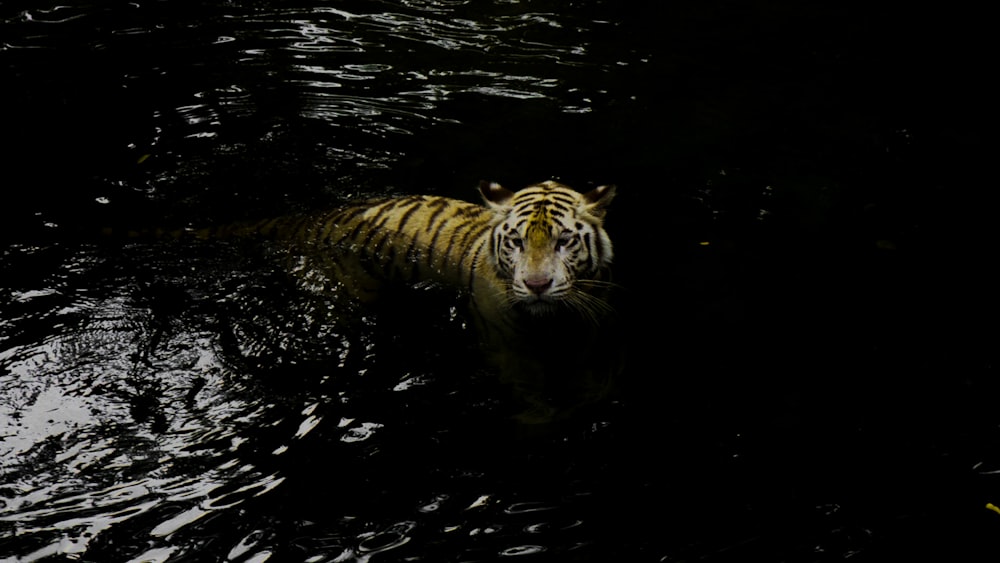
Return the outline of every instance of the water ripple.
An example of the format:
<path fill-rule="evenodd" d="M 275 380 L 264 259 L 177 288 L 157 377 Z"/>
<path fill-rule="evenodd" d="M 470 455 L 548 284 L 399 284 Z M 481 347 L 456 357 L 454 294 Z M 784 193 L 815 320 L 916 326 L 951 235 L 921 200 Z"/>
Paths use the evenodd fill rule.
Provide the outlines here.
<path fill-rule="evenodd" d="M 21 317 L 2 314 L 4 332 L 34 336 L 36 343 L 10 346 L 0 352 L 0 420 L 0 521 L 4 524 L 0 539 L 23 538 L 22 559 L 30 561 L 56 554 L 81 555 L 108 530 L 128 520 L 143 519 L 165 511 L 173 513 L 149 527 L 151 536 L 165 537 L 213 512 L 228 510 L 281 484 L 283 477 L 261 471 L 235 457 L 246 426 L 266 416 L 271 405 L 252 396 L 226 376 L 213 335 L 197 330 L 168 335 L 157 325 L 156 315 L 118 288 L 101 298 L 91 288 L 80 301 L 56 305 L 68 319 L 33 314 L 53 307 L 49 300 L 77 292 L 51 288 L 21 290 L 0 309 L 24 308 Z M 96 263 L 80 261 L 72 268 L 76 276 L 86 276 Z M 314 422 L 302 422 L 300 436 L 304 434 Z"/>
<path fill-rule="evenodd" d="M 253 29 L 266 29 L 263 39 L 257 32 L 245 31 L 242 37 L 237 33 L 237 46 L 244 55 L 268 60 L 286 53 L 291 62 L 292 83 L 297 83 L 304 116 L 334 121 L 347 116 L 362 117 L 367 125 L 386 134 L 411 133 L 414 127 L 406 125 L 387 126 L 385 116 L 401 115 L 407 119 L 434 121 L 437 104 L 455 93 L 518 99 L 548 98 L 552 88 L 567 87 L 563 80 L 529 72 L 544 61 L 565 65 L 599 66 L 590 55 L 585 34 L 577 31 L 564 14 L 532 12 L 505 14 L 470 10 L 468 6 L 456 4 L 412 11 L 350 11 L 338 8 L 287 9 L 255 14 L 244 21 Z M 452 52 L 452 60 L 442 58 L 442 52 Z M 347 91 L 335 94 L 330 90 L 341 88 Z"/>
<path fill-rule="evenodd" d="M 289 547 L 276 542 L 272 509 L 291 488 L 299 496 L 335 495 L 337 500 L 308 507 L 309 516 L 288 515 L 283 525 L 312 529 L 314 560 L 378 560 L 391 550 L 404 554 L 422 533 L 464 537 L 471 545 L 486 540 L 490 554 L 526 555 L 542 549 L 545 527 L 557 505 L 530 501 L 486 487 L 480 501 L 450 490 L 416 491 L 412 506 L 379 519 L 330 512 L 329 505 L 360 513 L 386 492 L 370 486 L 370 470 L 407 473 L 386 487 L 402 487 L 429 468 L 418 445 L 394 443 L 408 424 L 397 409 L 366 397 L 383 383 L 392 405 L 441 399 L 434 377 L 421 370 L 379 381 L 371 327 L 354 328 L 349 340 L 334 321 L 329 302 L 307 306 L 268 286 L 261 271 L 241 277 L 240 266 L 213 267 L 179 252 L 141 243 L 104 254 L 86 249 L 9 248 L 2 251 L 3 273 L 18 272 L 0 294 L 0 534 L 5 550 L 27 562 L 54 556 L 158 562 L 182 558 L 211 543 L 220 558 L 261 562 Z M 399 166 L 401 149 L 385 139 L 416 139 L 433 128 L 462 125 L 462 105 L 497 102 L 553 103 L 567 112 L 585 109 L 592 76 L 610 64 L 594 57 L 590 43 L 602 25 L 531 3 L 409 0 L 395 3 L 354 0 L 329 5 L 205 2 L 189 6 L 143 1 L 112 6 L 36 6 L 5 18 L 2 54 L 18 72 L 13 88 L 26 100 L 44 93 L 36 109 L 69 108 L 55 117 L 93 114 L 74 142 L 80 143 L 107 124 L 129 124 L 105 136 L 113 151 L 127 153 L 128 171 L 86 200 L 109 210 L 125 195 L 182 200 L 190 213 L 218 175 L 239 188 L 226 194 L 244 196 L 263 184 L 278 184 L 286 194 L 298 189 L 274 163 L 296 169 L 307 159 L 321 169 L 317 182 L 326 186 L 341 178 L 355 193 L 366 191 L 343 168 L 381 169 Z M 282 394 L 264 390 L 258 372 L 303 375 L 302 357 L 322 365 L 307 373 L 327 386 Z M 415 468 L 381 461 L 386 450 L 414 447 Z M 444 423 L 428 440 L 438 445 L 458 431 Z M 529 530 L 531 542 L 509 536 Z M 273 154 L 287 146 L 287 163 Z M 239 522 L 237 530 L 218 522 Z"/>

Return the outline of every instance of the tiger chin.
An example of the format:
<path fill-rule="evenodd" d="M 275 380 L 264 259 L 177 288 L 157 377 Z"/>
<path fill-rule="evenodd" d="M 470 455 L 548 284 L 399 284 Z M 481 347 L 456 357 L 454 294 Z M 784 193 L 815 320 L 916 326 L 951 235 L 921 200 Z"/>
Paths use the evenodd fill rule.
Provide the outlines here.
<path fill-rule="evenodd" d="M 363 302 L 375 301 L 386 284 L 441 284 L 458 288 L 469 296 L 470 308 L 484 351 L 526 409 L 517 418 L 523 422 L 546 422 L 563 418 L 581 407 L 604 399 L 624 363 L 616 313 L 608 299 L 616 287 L 609 279 L 614 247 L 603 225 L 606 208 L 615 195 L 615 186 L 601 186 L 583 193 L 551 180 L 512 191 L 496 183 L 482 182 L 478 188 L 485 205 L 437 196 L 419 195 L 373 200 L 294 220 L 265 222 L 253 228 L 307 247 L 302 254 L 312 256 L 308 269 L 318 269 L 342 291 Z"/>

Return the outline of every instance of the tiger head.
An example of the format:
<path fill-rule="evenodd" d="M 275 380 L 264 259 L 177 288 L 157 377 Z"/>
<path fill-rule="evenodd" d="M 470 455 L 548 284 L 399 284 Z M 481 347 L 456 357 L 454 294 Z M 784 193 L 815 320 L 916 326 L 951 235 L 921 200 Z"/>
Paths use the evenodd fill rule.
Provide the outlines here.
<path fill-rule="evenodd" d="M 594 313 L 608 306 L 594 294 L 597 289 L 610 285 L 605 280 L 613 255 L 612 244 L 603 226 L 605 208 L 615 195 L 615 186 L 600 186 L 584 194 L 556 182 L 548 181 L 513 192 L 495 183 L 483 182 L 479 188 L 487 204 L 496 214 L 492 235 L 490 255 L 500 278 L 508 285 L 504 298 L 509 306 L 522 308 L 530 313 L 547 313 L 564 305 L 593 317 Z"/>

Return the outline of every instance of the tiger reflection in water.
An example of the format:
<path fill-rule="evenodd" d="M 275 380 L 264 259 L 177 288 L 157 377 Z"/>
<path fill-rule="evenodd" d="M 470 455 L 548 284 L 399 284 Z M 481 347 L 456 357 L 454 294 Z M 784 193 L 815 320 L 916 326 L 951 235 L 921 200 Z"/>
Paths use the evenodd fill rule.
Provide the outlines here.
<path fill-rule="evenodd" d="M 584 194 L 551 180 L 513 192 L 495 183 L 481 182 L 480 189 L 485 205 L 436 196 L 416 195 L 369 201 L 311 215 L 265 221 L 251 227 L 259 234 L 280 239 L 309 250 L 310 266 L 321 270 L 324 277 L 336 282 L 337 289 L 362 302 L 374 302 L 387 284 L 435 283 L 456 287 L 468 294 L 472 315 L 485 351 L 527 409 L 518 417 L 525 422 L 547 422 L 605 397 L 623 363 L 616 313 L 607 300 L 615 287 L 609 280 L 613 249 L 603 225 L 606 207 L 615 195 L 615 186 L 600 186 Z"/>

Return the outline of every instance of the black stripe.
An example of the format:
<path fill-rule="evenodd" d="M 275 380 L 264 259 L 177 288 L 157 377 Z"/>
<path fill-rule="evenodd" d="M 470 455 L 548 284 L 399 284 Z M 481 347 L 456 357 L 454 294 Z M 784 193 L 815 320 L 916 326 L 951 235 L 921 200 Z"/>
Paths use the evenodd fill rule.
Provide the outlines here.
<path fill-rule="evenodd" d="M 478 266 L 479 257 L 483 248 L 491 246 L 488 240 L 484 240 L 476 249 L 472 257 L 472 262 L 469 269 L 469 275 L 468 290 L 471 295 L 473 291 L 473 286 L 476 274 L 476 270 Z"/>
<path fill-rule="evenodd" d="M 584 244 L 588 252 L 589 263 L 589 267 L 590 271 L 596 270 L 598 261 L 597 258 L 597 254 L 599 254 L 599 251 L 595 252 L 592 244 L 591 237 L 591 233 L 583 233 L 583 238 Z"/>
<path fill-rule="evenodd" d="M 435 211 L 432 215 L 428 223 L 428 231 L 434 230 L 428 246 L 426 259 L 429 267 L 433 268 L 433 263 L 437 242 L 441 232 L 454 215 L 450 215 L 443 218 L 438 222 L 437 226 L 433 226 L 433 220 L 439 216 L 449 205 L 449 201 L 441 199 L 443 206 Z"/>
<path fill-rule="evenodd" d="M 370 225 L 369 230 L 364 239 L 361 243 L 362 249 L 371 249 L 371 243 L 376 235 L 385 231 L 385 225 L 390 219 L 392 215 L 384 214 L 380 214 L 375 221 L 375 222 Z"/>
<path fill-rule="evenodd" d="M 446 266 L 456 239 L 458 230 L 466 226 L 464 224 L 460 224 L 452 229 L 450 235 L 449 235 L 447 244 L 445 246 L 444 251 L 443 266 Z"/>
<path fill-rule="evenodd" d="M 485 211 L 483 207 L 465 204 L 458 207 L 457 214 L 465 218 L 473 219 L 477 219 L 482 216 L 483 216 Z"/>
<path fill-rule="evenodd" d="M 474 240 L 483 234 L 490 226 L 488 222 L 485 222 L 480 224 L 470 223 L 469 228 L 462 237 L 458 245 L 461 252 L 459 262 L 461 265 L 461 258 L 465 256 L 469 250 L 467 246 L 470 239 Z M 447 251 L 450 255 L 452 246 L 450 243 Z M 453 234 L 453 243 L 455 238 Z"/>
<path fill-rule="evenodd" d="M 281 237 L 280 228 L 283 221 L 279 217 L 261 222 L 256 230 L 264 237 L 269 237 L 276 233 Z"/>
<path fill-rule="evenodd" d="M 426 207 L 434 209 L 433 213 L 427 218 L 427 228 L 428 232 L 431 231 L 433 223 L 442 212 L 449 206 L 449 201 L 442 199 L 437 199 L 426 202 Z"/>
<path fill-rule="evenodd" d="M 343 210 L 338 209 L 330 212 L 325 213 L 318 218 L 318 221 L 322 228 L 316 237 L 316 241 L 319 243 L 327 242 L 331 236 L 335 229 L 339 227 L 340 218 L 343 214 Z"/>
<path fill-rule="evenodd" d="M 370 249 L 370 255 L 380 264 L 382 264 L 381 256 L 387 243 L 397 234 L 395 231 L 380 229 L 379 233 L 385 234 L 372 246 L 365 246 Z"/>
<path fill-rule="evenodd" d="M 553 189 L 551 188 L 538 187 L 536 188 L 529 187 L 519 191 L 515 193 L 515 199 L 519 199 L 524 197 L 535 196 L 541 196 L 546 195 L 552 193 Z"/>
<path fill-rule="evenodd" d="M 404 197 L 387 200 L 381 203 L 379 213 L 389 213 L 400 207 L 414 203 L 419 204 L 423 197 L 424 196 L 407 196 L 409 197 Z"/>
<path fill-rule="evenodd" d="M 415 279 L 417 276 L 420 263 L 420 257 L 419 252 L 417 249 L 417 237 L 414 237 L 408 246 L 404 258 L 410 266 L 408 276 L 405 281 L 409 281 Z"/>
<path fill-rule="evenodd" d="M 343 216 L 338 218 L 339 226 L 345 227 L 370 209 L 366 207 L 360 207 L 346 210 Z M 339 245 L 347 240 L 354 240 L 366 224 L 363 220 L 359 220 L 353 229 L 336 240 L 332 240 L 330 244 Z"/>
<path fill-rule="evenodd" d="M 490 247 L 491 249 L 491 256 L 493 263 L 498 265 L 500 264 L 501 250 L 501 246 L 503 237 L 499 236 L 495 233 L 491 233 L 492 243 Z"/>
<path fill-rule="evenodd" d="M 391 230 L 386 229 L 386 224 L 395 217 L 393 211 L 402 205 L 398 201 L 394 201 L 390 205 L 378 210 L 379 214 L 375 223 L 371 226 L 371 230 L 361 245 L 366 248 L 371 248 L 371 243 L 378 234 L 387 231 L 386 237 L 383 237 L 382 241 L 372 251 L 373 255 L 377 250 L 380 251 L 385 242 L 393 232 L 399 232 L 398 228 Z M 415 207 L 409 210 L 404 213 L 410 213 Z M 405 198 L 411 200 L 414 198 Z"/>
<path fill-rule="evenodd" d="M 342 213 L 334 219 L 339 223 L 348 223 L 367 211 L 373 207 L 371 206 L 357 206 L 348 208 L 342 210 Z"/>
<path fill-rule="evenodd" d="M 422 207 L 420 201 L 418 201 L 413 203 L 411 207 L 405 211 L 400 219 L 399 224 L 397 228 L 400 232 L 403 232 L 406 225 L 412 217 L 416 211 Z"/>
<path fill-rule="evenodd" d="M 572 208 L 577 204 L 577 200 L 572 196 L 564 194 L 551 192 L 531 193 L 524 194 L 524 192 L 519 192 L 512 203 L 512 207 L 516 208 L 531 205 L 549 204 Z"/>

